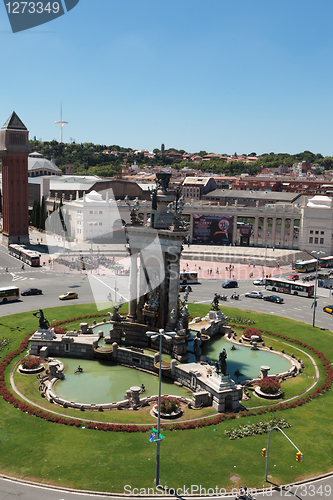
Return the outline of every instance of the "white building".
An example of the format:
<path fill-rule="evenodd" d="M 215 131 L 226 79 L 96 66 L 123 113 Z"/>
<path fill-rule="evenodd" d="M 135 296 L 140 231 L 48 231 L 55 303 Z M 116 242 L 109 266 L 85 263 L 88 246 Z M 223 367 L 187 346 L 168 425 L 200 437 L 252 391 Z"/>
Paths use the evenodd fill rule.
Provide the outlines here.
<path fill-rule="evenodd" d="M 300 235 L 299 248 L 309 252 L 316 251 L 316 252 L 320 251 L 325 252 L 327 256 L 333 255 L 333 214 L 332 199 L 327 196 L 322 196 L 318 195 L 310 199 L 301 207 L 300 230 Z"/>
<path fill-rule="evenodd" d="M 129 221 L 129 211 L 121 217 L 116 202 L 109 194 L 107 190 L 104 194 L 104 198 L 101 192 L 92 191 L 88 194 L 84 194 L 84 196 L 73 201 L 64 204 L 64 211 L 66 214 L 67 234 L 80 242 L 87 240 L 94 240 L 99 242 L 103 240 L 108 241 L 112 238 L 115 230 L 121 229 L 124 223 Z"/>

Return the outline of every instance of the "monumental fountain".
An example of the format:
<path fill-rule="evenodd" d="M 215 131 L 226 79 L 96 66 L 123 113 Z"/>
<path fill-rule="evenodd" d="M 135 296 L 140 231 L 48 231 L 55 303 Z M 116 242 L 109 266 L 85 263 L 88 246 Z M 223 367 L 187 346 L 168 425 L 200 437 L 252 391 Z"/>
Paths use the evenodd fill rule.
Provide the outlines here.
<path fill-rule="evenodd" d="M 153 331 L 177 332 L 169 342 L 163 340 L 162 352 L 171 355 L 171 362 L 162 364 L 163 376 L 193 391 L 191 405 L 195 408 L 211 405 L 219 412 L 237 410 L 242 396 L 242 386 L 233 381 L 227 371 L 227 352 L 223 349 L 215 366 L 205 362 L 188 363 L 187 342 L 189 335 L 196 335 L 197 355 L 203 341 L 230 332 L 224 316 L 219 307 L 220 296 L 215 294 L 211 309 L 205 318 L 194 318 L 189 324 L 189 315 L 187 303 L 188 291 L 181 301 L 179 294 L 180 259 L 183 240 L 188 235 L 180 219 L 185 202 L 178 191 L 172 193 L 169 189 L 170 173 L 160 172 L 157 176 L 156 186 L 151 193 L 152 201 L 152 208 L 149 220 L 144 225 L 139 219 L 139 203 L 126 200 L 130 210 L 131 222 L 125 226 L 128 253 L 130 258 L 129 297 L 129 309 L 127 317 L 123 318 L 119 313 L 119 303 L 114 309 L 113 313 L 109 313 L 109 335 L 104 336 L 105 346 L 99 346 L 100 337 L 104 334 L 95 331 L 86 323 L 81 323 L 79 331 L 71 331 L 58 336 L 50 327 L 41 310 L 35 314 L 39 319 L 39 327 L 31 339 L 30 353 L 46 358 L 69 357 L 84 359 L 101 359 L 150 373 L 156 374 L 159 360 L 159 340 L 154 340 L 146 334 Z M 145 398 L 138 399 L 138 387 L 132 387 L 123 402 L 106 404 L 105 408 L 128 407 L 132 403 L 137 407 L 140 403 L 145 404 Z M 47 382 L 43 392 L 46 397 L 56 403 L 69 406 L 70 402 L 64 401 L 55 394 L 53 385 L 59 380 L 58 376 Z M 98 409 L 102 405 L 92 405 Z M 79 405 L 81 410 L 85 405 Z"/>

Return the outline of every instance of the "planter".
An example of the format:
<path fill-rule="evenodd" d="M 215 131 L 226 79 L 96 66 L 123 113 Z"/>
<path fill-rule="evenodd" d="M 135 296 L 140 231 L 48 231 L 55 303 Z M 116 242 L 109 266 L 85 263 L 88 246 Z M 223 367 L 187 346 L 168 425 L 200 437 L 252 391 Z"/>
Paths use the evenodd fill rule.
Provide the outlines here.
<path fill-rule="evenodd" d="M 257 396 L 267 399 L 277 399 L 281 397 L 283 393 L 282 390 L 278 390 L 277 392 L 272 394 L 265 393 L 258 387 L 260 386 L 256 386 L 254 390 Z"/>
<path fill-rule="evenodd" d="M 182 415 L 182 411 L 181 406 L 178 411 L 169 414 L 160 412 L 160 417 L 163 419 L 173 419 L 177 418 Z M 152 411 L 153 416 L 158 417 L 158 406 L 157 404 L 153 406 Z"/>
<path fill-rule="evenodd" d="M 44 369 L 44 365 L 40 364 L 37 368 L 31 369 L 22 368 L 24 367 L 21 365 L 19 365 L 18 370 L 20 373 L 27 374 L 34 374 L 42 372 Z"/>

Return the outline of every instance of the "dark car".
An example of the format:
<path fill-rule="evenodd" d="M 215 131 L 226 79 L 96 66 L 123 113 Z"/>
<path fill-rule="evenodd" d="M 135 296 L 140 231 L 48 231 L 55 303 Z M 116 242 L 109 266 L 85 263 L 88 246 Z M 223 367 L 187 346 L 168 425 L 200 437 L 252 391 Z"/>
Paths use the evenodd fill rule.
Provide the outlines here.
<path fill-rule="evenodd" d="M 230 280 L 226 282 L 221 285 L 223 289 L 224 288 L 238 288 L 238 282 L 235 280 Z"/>
<path fill-rule="evenodd" d="M 180 292 L 185 292 L 188 287 L 190 293 L 191 291 L 192 293 L 192 289 L 191 286 L 184 284 L 186 285 L 180 285 Z"/>
<path fill-rule="evenodd" d="M 41 289 L 35 288 L 29 288 L 21 292 L 22 297 L 23 296 L 30 295 L 41 295 L 43 293 Z"/>
<path fill-rule="evenodd" d="M 283 298 L 280 297 L 276 295 L 269 295 L 271 296 L 266 296 L 264 297 L 264 301 L 268 301 L 278 303 L 282 303 L 284 302 Z"/>

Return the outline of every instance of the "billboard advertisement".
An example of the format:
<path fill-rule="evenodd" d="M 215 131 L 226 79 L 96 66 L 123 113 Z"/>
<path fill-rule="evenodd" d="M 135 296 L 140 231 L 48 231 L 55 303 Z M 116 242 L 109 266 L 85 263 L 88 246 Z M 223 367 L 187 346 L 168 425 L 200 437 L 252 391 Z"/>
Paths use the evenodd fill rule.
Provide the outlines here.
<path fill-rule="evenodd" d="M 208 214 L 193 214 L 193 237 L 192 242 L 199 244 L 201 243 L 208 244 L 212 243 L 217 244 L 228 245 L 232 244 L 233 216 Z"/>

